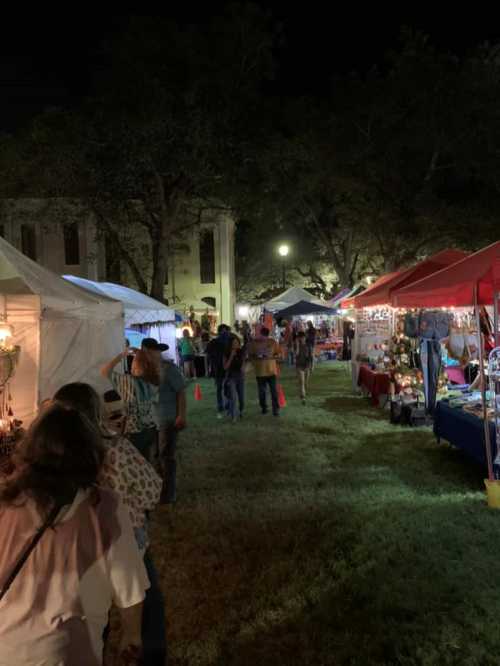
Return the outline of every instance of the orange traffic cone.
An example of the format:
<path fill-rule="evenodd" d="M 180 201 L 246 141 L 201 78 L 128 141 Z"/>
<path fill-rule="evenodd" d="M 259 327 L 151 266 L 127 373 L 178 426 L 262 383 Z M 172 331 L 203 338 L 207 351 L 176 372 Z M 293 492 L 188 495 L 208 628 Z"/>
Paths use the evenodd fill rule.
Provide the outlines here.
<path fill-rule="evenodd" d="M 199 383 L 198 382 L 195 386 L 194 391 L 194 399 L 197 401 L 201 401 L 202 399 L 202 394 L 201 387 Z"/>
<path fill-rule="evenodd" d="M 287 404 L 286 399 L 283 388 L 281 384 L 278 384 L 277 390 L 278 392 L 278 399 L 279 407 L 282 408 L 286 407 Z"/>

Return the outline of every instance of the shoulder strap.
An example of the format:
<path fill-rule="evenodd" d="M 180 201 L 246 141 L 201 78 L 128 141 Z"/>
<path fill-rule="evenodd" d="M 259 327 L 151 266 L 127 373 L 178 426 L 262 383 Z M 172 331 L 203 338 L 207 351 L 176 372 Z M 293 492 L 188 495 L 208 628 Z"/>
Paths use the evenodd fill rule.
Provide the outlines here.
<path fill-rule="evenodd" d="M 47 529 L 53 524 L 63 505 L 61 504 L 56 504 L 51 511 L 44 523 L 39 527 L 31 541 L 27 545 L 6 580 L 0 591 L 0 602 L 6 594 L 34 549 Z"/>

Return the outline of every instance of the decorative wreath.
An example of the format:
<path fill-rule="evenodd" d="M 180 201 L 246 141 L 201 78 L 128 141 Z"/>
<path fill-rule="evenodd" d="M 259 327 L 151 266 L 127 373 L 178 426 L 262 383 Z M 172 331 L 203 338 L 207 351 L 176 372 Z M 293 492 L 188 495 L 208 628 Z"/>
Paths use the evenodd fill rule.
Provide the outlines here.
<path fill-rule="evenodd" d="M 19 358 L 20 350 L 20 346 L 10 348 L 0 347 L 0 388 L 4 387 L 14 375 Z"/>

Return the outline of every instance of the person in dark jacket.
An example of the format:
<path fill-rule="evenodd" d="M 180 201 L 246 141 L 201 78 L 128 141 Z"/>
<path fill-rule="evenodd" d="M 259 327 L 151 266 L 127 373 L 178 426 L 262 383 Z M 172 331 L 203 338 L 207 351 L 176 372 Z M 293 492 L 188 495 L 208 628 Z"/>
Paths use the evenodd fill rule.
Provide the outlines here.
<path fill-rule="evenodd" d="M 214 378 L 216 385 L 217 404 L 218 418 L 223 418 L 225 410 L 225 406 L 224 389 L 226 372 L 224 368 L 224 357 L 230 334 L 230 330 L 227 325 L 221 324 L 218 328 L 218 336 L 211 341 L 207 347 L 207 352 L 211 369 L 211 373 Z"/>
<path fill-rule="evenodd" d="M 224 357 L 224 368 L 226 373 L 225 380 L 225 385 L 227 389 L 228 402 L 227 407 L 228 414 L 233 422 L 243 417 L 244 405 L 245 383 L 244 365 L 245 357 L 245 352 L 238 337 L 234 334 L 229 340 Z"/>

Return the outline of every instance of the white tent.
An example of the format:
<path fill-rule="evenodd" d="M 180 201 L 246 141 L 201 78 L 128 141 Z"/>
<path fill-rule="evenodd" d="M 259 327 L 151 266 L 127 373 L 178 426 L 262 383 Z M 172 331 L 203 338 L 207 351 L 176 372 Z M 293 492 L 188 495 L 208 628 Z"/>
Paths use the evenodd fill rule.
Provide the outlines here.
<path fill-rule="evenodd" d="M 159 341 L 168 344 L 170 349 L 166 355 L 176 359 L 176 315 L 175 311 L 162 303 L 140 292 L 121 285 L 105 282 L 97 282 L 66 274 L 63 279 L 92 293 L 109 297 L 122 303 L 124 310 L 124 328 L 135 328 L 149 337 L 153 337 Z"/>
<path fill-rule="evenodd" d="M 10 386 L 14 416 L 23 421 L 25 425 L 29 424 L 36 413 L 41 400 L 51 397 L 57 389 L 66 383 L 76 381 L 87 381 L 101 391 L 107 386 L 107 382 L 99 377 L 99 367 L 123 349 L 123 305 L 106 297 L 91 294 L 63 280 L 58 276 L 34 262 L 19 252 L 0 237 L 0 282 L 1 312 L 13 329 L 13 336 L 6 341 L 21 348 L 18 367 Z"/>
<path fill-rule="evenodd" d="M 299 287 L 291 287 L 282 293 L 266 302 L 261 304 L 261 308 L 265 309 L 271 312 L 276 312 L 284 309 L 301 301 L 306 301 L 322 305 L 328 305 L 321 300 L 317 298 L 304 289 Z"/>

